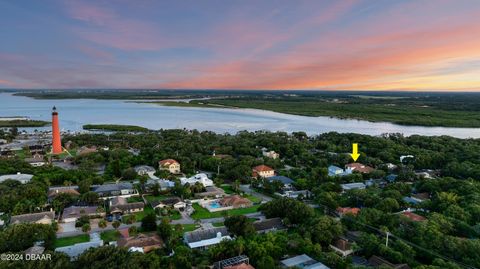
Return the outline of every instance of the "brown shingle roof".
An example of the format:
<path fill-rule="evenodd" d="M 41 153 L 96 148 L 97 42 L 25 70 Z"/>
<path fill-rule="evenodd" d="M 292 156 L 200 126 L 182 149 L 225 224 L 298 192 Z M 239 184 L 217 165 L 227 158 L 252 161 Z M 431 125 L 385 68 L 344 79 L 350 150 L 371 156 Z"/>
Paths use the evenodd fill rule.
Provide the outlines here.
<path fill-rule="evenodd" d="M 52 220 L 55 218 L 55 212 L 53 211 L 49 211 L 47 212 L 43 212 L 27 214 L 18 215 L 12 216 L 10 221 L 12 224 L 25 223 L 32 223 L 40 220 L 44 218 L 48 218 Z"/>
<path fill-rule="evenodd" d="M 50 190 L 48 192 L 48 198 L 53 198 L 61 194 L 68 194 L 72 196 L 79 196 L 80 194 L 78 191 L 72 188 L 60 188 L 62 189 L 58 189 Z"/>
<path fill-rule="evenodd" d="M 373 171 L 375 169 L 373 168 L 360 163 L 350 163 L 345 165 L 345 166 L 350 168 L 354 171 L 357 171 L 361 173 L 369 173 Z"/>
<path fill-rule="evenodd" d="M 248 199 L 242 197 L 238 195 L 232 195 L 234 196 L 229 196 L 225 197 L 220 200 L 219 201 L 220 204 L 225 207 L 230 206 L 236 207 L 243 206 L 248 206 L 252 205 L 252 202 Z"/>
<path fill-rule="evenodd" d="M 411 220 L 417 222 L 421 221 L 425 221 L 427 219 L 424 217 L 419 215 L 412 212 L 402 212 L 402 215 Z"/>
<path fill-rule="evenodd" d="M 147 252 L 150 250 L 163 247 L 164 244 L 162 240 L 157 234 L 150 235 L 142 234 L 142 233 L 135 236 L 124 238 L 120 238 L 117 242 L 119 247 L 124 247 L 128 248 L 133 247 L 140 247 L 144 248 L 144 251 Z"/>
<path fill-rule="evenodd" d="M 270 171 L 274 170 L 274 169 L 268 166 L 264 165 L 260 165 L 253 168 L 253 170 L 257 172 L 261 172 Z"/>
<path fill-rule="evenodd" d="M 177 163 L 178 165 L 178 161 L 177 161 L 173 159 L 167 159 L 159 161 L 159 165 L 163 167 L 163 166 L 167 166 L 171 164 Z"/>

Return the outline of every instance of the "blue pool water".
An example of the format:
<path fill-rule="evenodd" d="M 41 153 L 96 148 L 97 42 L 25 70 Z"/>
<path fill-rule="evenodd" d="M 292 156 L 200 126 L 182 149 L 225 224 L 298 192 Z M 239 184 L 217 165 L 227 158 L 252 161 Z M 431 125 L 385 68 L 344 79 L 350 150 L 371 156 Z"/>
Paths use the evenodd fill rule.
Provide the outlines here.
<path fill-rule="evenodd" d="M 210 208 L 215 209 L 223 207 L 216 201 L 215 201 L 213 202 L 212 202 L 209 204 Z"/>

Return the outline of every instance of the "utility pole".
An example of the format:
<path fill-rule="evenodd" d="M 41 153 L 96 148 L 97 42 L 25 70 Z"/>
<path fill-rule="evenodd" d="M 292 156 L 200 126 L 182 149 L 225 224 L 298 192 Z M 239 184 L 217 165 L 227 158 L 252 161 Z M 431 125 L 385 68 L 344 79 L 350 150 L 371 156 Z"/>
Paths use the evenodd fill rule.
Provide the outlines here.
<path fill-rule="evenodd" d="M 387 230 L 386 235 L 386 247 L 388 247 L 389 237 L 389 233 Z"/>

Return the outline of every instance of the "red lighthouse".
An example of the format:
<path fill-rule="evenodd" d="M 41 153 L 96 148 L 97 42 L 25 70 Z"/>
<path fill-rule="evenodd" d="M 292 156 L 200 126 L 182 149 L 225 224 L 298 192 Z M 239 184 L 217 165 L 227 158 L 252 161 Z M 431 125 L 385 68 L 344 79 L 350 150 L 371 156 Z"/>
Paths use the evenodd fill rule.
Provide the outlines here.
<path fill-rule="evenodd" d="M 60 131 L 58 117 L 58 112 L 56 111 L 56 107 L 54 106 L 52 110 L 52 153 L 54 154 L 58 154 L 62 153 L 61 139 L 60 135 Z"/>

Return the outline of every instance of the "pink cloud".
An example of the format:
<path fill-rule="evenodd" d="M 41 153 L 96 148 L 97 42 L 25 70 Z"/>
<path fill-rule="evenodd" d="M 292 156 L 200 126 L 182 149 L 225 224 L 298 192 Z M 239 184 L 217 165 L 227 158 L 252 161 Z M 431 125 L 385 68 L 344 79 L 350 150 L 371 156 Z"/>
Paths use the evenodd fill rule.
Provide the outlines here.
<path fill-rule="evenodd" d="M 157 26 L 145 21 L 138 19 L 133 19 L 117 14 L 114 9 L 100 6 L 96 4 L 78 1 L 73 1 L 66 5 L 67 13 L 74 19 L 85 23 L 85 25 L 74 27 L 73 31 L 82 38 L 95 43 L 109 47 L 124 50 L 156 50 L 164 47 L 170 44 L 169 39 L 163 38 Z"/>

